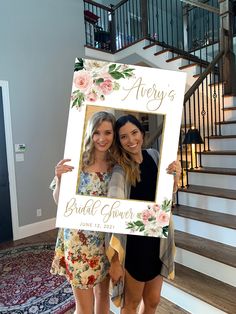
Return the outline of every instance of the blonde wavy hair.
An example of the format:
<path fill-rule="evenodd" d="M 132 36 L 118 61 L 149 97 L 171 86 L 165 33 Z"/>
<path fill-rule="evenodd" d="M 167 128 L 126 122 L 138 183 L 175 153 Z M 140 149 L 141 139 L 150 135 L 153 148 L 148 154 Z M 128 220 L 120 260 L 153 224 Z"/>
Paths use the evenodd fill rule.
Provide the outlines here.
<path fill-rule="evenodd" d="M 95 149 L 94 147 L 93 136 L 97 129 L 101 124 L 102 122 L 106 121 L 111 123 L 114 134 L 113 142 L 110 148 L 107 153 L 108 170 L 111 170 L 115 163 L 114 155 L 115 145 L 115 126 L 116 120 L 113 114 L 109 112 L 104 111 L 101 111 L 94 113 L 89 120 L 87 125 L 85 137 L 84 142 L 84 150 L 82 154 L 82 170 L 85 170 L 85 168 L 94 164 L 95 160 L 94 153 Z"/>
<path fill-rule="evenodd" d="M 116 141 L 117 145 L 116 149 L 114 153 L 115 154 L 115 158 L 124 171 L 126 176 L 126 180 L 132 185 L 135 186 L 136 182 L 140 182 L 140 168 L 138 163 L 132 159 L 131 155 L 127 152 L 124 149 L 121 144 L 119 136 L 119 132 L 120 128 L 124 126 L 125 124 L 129 122 L 133 124 L 139 129 L 143 136 L 143 139 L 145 139 L 145 131 L 140 122 L 135 116 L 128 114 L 130 115 L 125 115 L 118 118 L 115 125 L 116 135 Z"/>

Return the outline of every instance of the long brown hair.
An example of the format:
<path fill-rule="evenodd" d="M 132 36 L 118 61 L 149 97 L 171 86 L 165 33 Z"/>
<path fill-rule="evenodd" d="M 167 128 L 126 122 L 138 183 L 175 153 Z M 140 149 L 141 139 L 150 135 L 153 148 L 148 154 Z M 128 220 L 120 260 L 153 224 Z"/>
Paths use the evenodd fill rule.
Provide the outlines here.
<path fill-rule="evenodd" d="M 126 176 L 127 181 L 132 185 L 135 186 L 137 181 L 139 182 L 140 180 L 140 171 L 139 164 L 135 161 L 132 158 L 130 154 L 126 151 L 124 149 L 121 144 L 120 140 L 119 133 L 120 128 L 124 126 L 125 124 L 129 122 L 133 124 L 139 129 L 143 136 L 144 139 L 145 135 L 145 131 L 140 122 L 135 116 L 129 114 L 127 115 L 121 116 L 121 117 L 117 119 L 115 126 L 116 134 L 116 138 L 117 148 L 115 153 L 115 157 L 118 163 L 120 164 L 124 171 Z"/>

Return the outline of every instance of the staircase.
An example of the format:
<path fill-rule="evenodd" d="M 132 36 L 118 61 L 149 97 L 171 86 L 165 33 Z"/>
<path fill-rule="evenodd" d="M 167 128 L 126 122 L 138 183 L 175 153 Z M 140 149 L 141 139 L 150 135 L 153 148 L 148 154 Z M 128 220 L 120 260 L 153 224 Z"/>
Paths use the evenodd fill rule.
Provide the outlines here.
<path fill-rule="evenodd" d="M 224 97 L 224 111 L 225 121 L 221 122 L 222 136 L 209 137 L 211 151 L 201 153 L 202 167 L 189 171 L 189 188 L 179 188 L 178 197 L 178 206 L 174 209 L 175 237 L 177 250 L 176 259 L 176 276 L 174 281 L 165 280 L 162 291 L 163 300 L 167 299 L 171 302 L 166 313 L 175 313 L 174 304 L 180 313 L 212 314 L 217 313 L 236 313 L 236 176 L 236 97 Z M 203 65 L 194 60 L 189 61 L 185 56 L 178 55 L 156 44 L 151 44 L 144 39 L 139 42 L 115 54 L 99 51 L 86 47 L 86 57 L 99 59 L 108 61 L 143 65 L 178 71 L 187 71 L 187 80 L 186 91 L 195 81 Z M 161 306 L 157 313 L 163 313 Z M 118 313 L 117 309 L 112 309 L 114 313 Z"/>
<path fill-rule="evenodd" d="M 190 170 L 189 177 L 189 189 L 179 189 L 179 204 L 174 211 L 174 216 L 176 231 L 176 243 L 177 247 L 176 264 L 176 271 L 177 275 L 173 286 L 181 292 L 189 294 L 194 301 L 189 305 L 185 306 L 180 299 L 175 302 L 192 313 L 236 313 L 236 236 L 236 130 L 235 126 L 236 110 L 236 97 L 228 97 L 225 100 L 225 121 L 222 125 L 222 132 L 223 136 L 215 137 L 210 137 L 210 143 L 211 151 L 202 154 L 202 163 L 203 167 L 194 170 Z M 194 305 L 196 299 L 200 300 Z M 168 281 L 166 285 L 171 285 Z"/>

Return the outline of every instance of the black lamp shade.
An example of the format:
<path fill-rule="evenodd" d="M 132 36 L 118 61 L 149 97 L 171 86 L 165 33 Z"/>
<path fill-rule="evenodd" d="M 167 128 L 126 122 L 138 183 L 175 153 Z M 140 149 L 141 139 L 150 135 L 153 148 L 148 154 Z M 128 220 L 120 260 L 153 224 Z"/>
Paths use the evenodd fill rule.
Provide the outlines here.
<path fill-rule="evenodd" d="M 104 30 L 98 30 L 100 31 L 96 31 L 94 34 L 94 40 L 100 43 L 108 43 L 110 42 L 110 38 L 111 36 L 110 32 L 102 31 Z"/>
<path fill-rule="evenodd" d="M 183 143 L 184 144 L 202 144 L 203 142 L 202 138 L 201 137 L 200 133 L 198 129 L 194 128 L 195 129 L 189 129 L 186 135 L 185 136 Z"/>

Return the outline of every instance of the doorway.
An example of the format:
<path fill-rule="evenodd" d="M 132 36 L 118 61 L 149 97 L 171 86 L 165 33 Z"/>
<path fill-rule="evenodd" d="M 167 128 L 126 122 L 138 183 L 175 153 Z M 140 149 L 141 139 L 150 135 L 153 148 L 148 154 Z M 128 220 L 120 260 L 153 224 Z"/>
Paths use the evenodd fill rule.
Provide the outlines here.
<path fill-rule="evenodd" d="M 10 191 L 9 186 L 9 179 L 7 161 L 6 143 L 5 130 L 4 118 L 3 101 L 3 93 L 2 86 L 0 86 L 0 148 L 1 146 L 0 153 L 0 243 L 13 239 L 12 220 L 11 213 Z"/>

